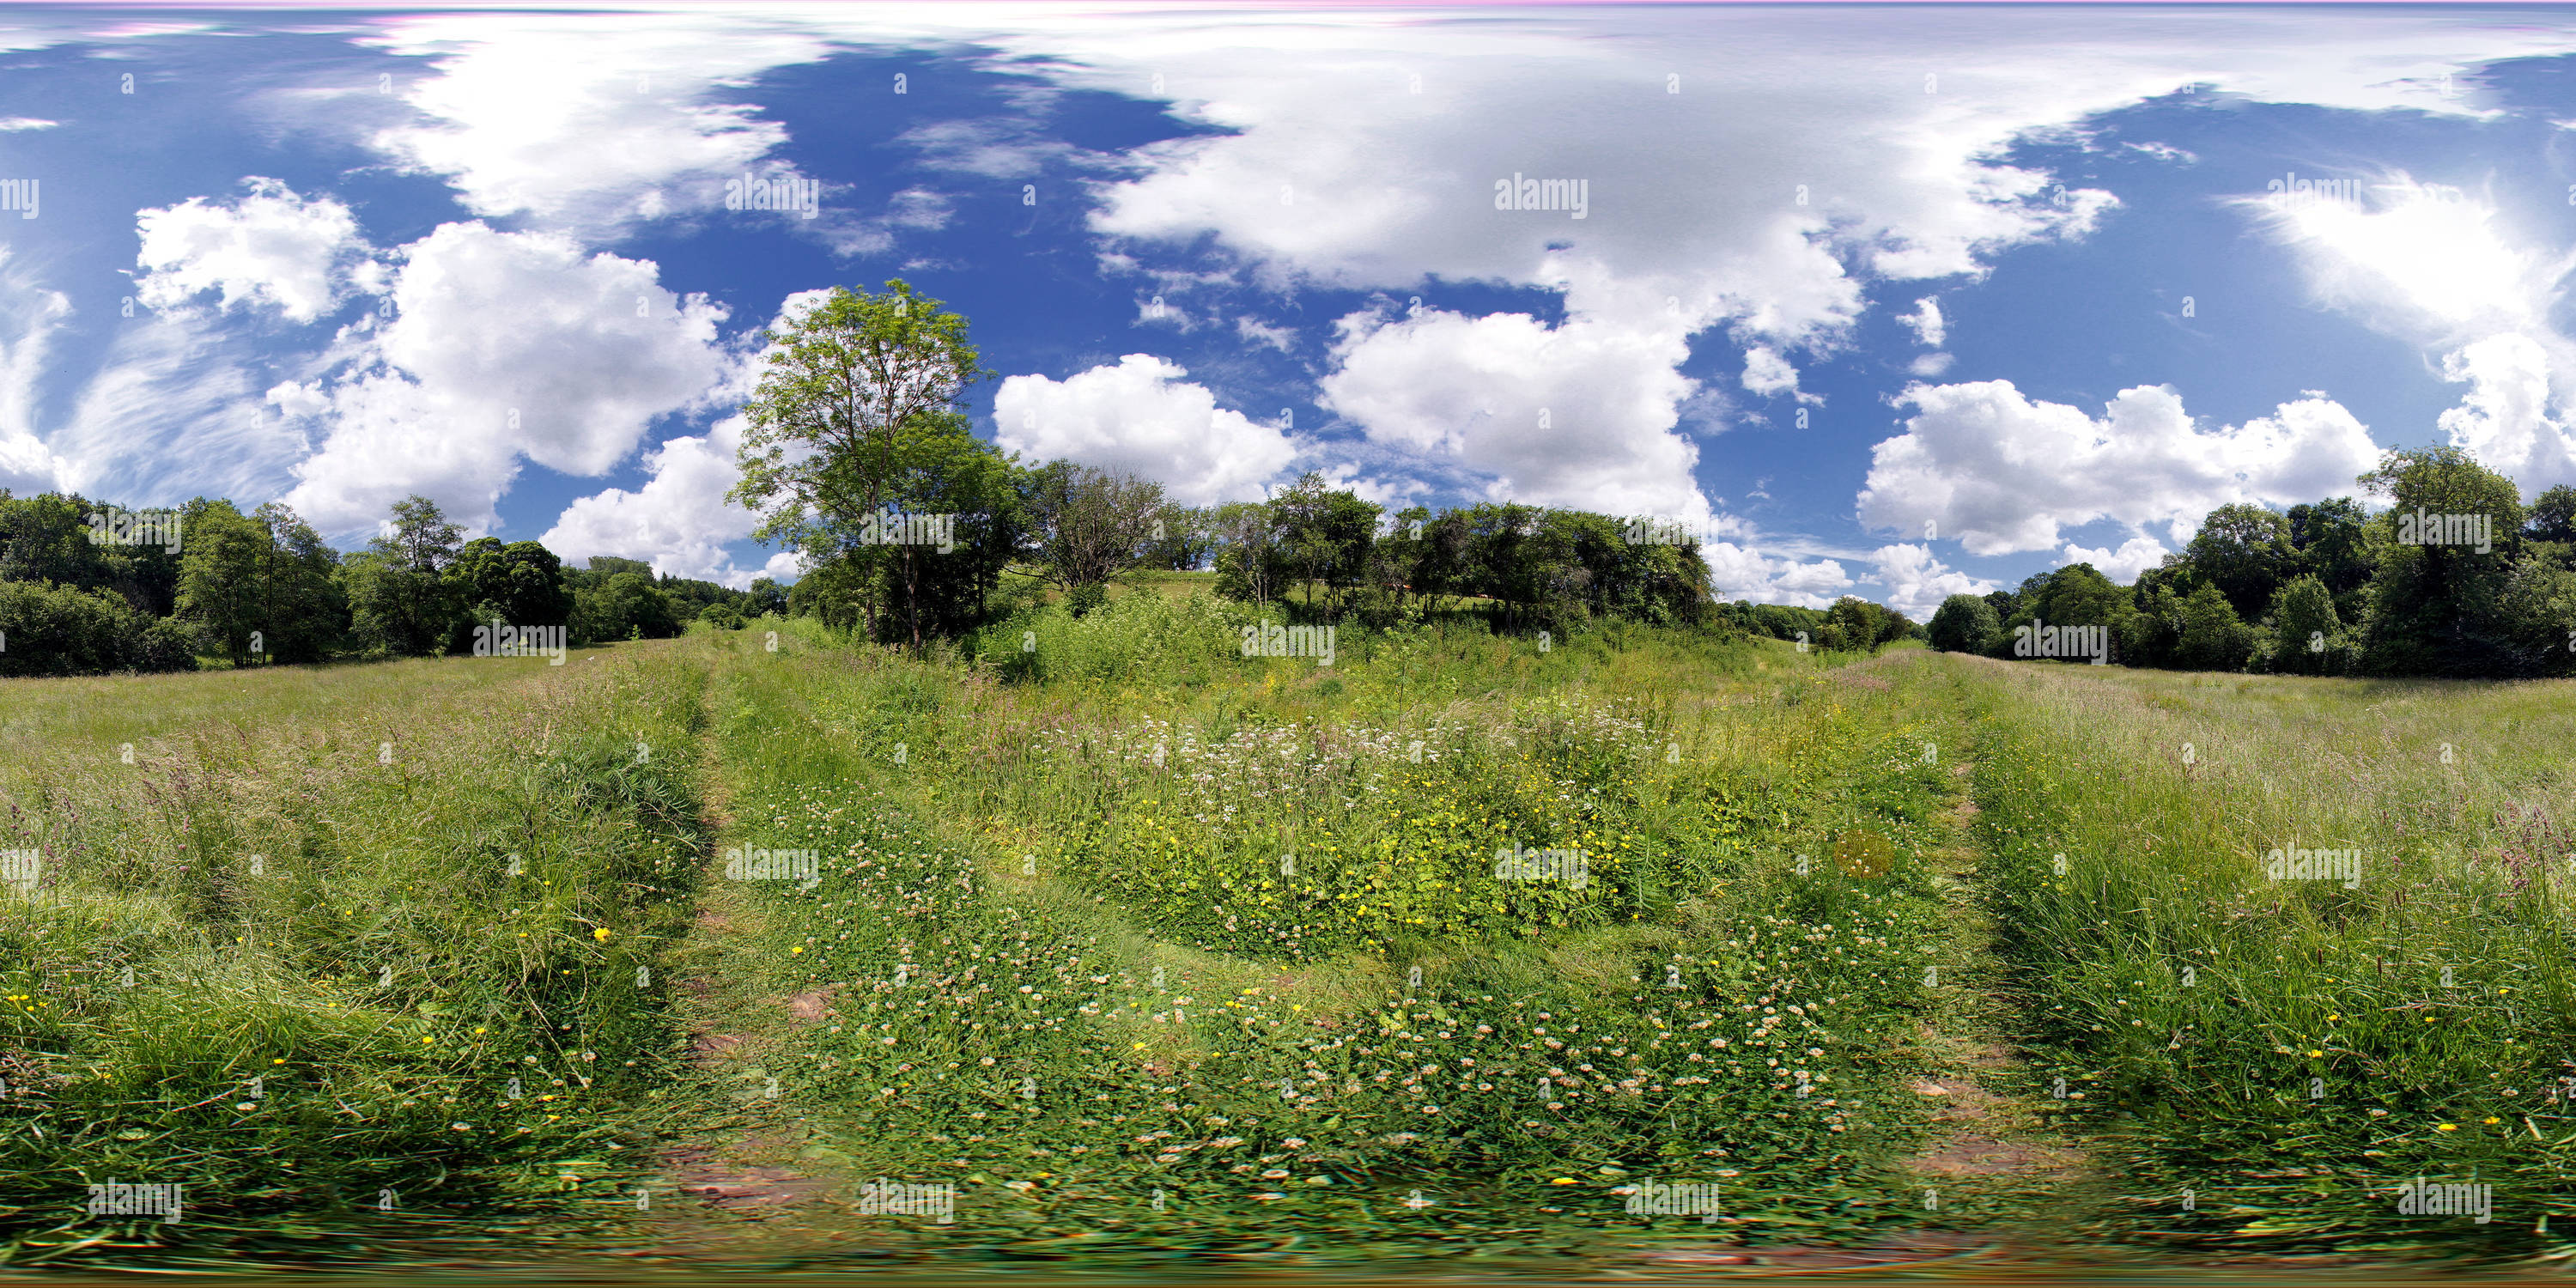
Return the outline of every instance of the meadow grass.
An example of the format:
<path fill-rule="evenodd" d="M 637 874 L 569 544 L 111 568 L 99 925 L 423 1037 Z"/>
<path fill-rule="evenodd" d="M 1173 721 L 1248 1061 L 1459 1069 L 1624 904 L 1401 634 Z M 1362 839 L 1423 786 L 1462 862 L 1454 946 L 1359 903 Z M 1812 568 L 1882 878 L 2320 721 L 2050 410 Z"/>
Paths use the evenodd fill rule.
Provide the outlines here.
<path fill-rule="evenodd" d="M 571 655 L 6 683 L 5 849 L 43 858 L 30 892 L 0 896 L 0 1143 L 11 1259 L 238 1238 L 290 1244 L 532 1220 L 591 1245 L 680 1238 L 671 1147 L 768 1150 L 844 1206 L 873 1179 L 959 1186 L 954 1225 L 841 1211 L 836 1228 L 878 1247 L 1144 1258 L 1219 1247 L 1371 1260 L 1657 1240 L 1841 1242 L 1928 1226 L 2195 1245 L 2546 1252 L 2539 1216 L 2568 1213 L 2568 834 L 2575 727 L 2561 686 L 2402 684 L 2007 664 L 1899 648 L 1875 660 L 1656 628 L 1605 626 L 1544 647 L 1463 622 L 1341 634 L 1335 661 L 1242 657 L 1243 611 L 1190 592 L 1120 595 L 1081 620 L 1042 610 L 923 656 L 853 648 L 804 619 Z M 1945 1133 L 1914 1089 L 1943 1043 L 2004 1038 L 2028 1047 L 2035 1106 L 2086 1159 L 2084 1183 L 1952 1176 L 1932 1209 L 1913 1161 Z M 2494 1223 L 2397 1216 L 2389 1189 L 2412 1177 L 2495 1185 Z M 188 1222 L 84 1215 L 85 1184 L 183 1182 Z M 1716 1184 L 1725 1208 L 1712 1224 L 1626 1215 L 1623 1193 L 1644 1180 Z M 2269 850 L 2358 850 L 2358 885 L 2266 876 Z M 1983 899 L 1993 924 L 1962 930 L 1961 898 Z M 1948 1032 L 1998 1009 L 2010 1034 Z M 1548 860 L 1498 880 L 1497 851 Z"/>
<path fill-rule="evenodd" d="M 2485 684 L 2190 675 L 1942 658 L 1974 711 L 1979 825 L 2005 948 L 2047 1050 L 2073 1090 L 2059 1103 L 2074 1130 L 2100 1134 L 2126 1183 L 2108 1227 L 2196 1241 L 2273 1246 L 2469 1242 L 2501 1256 L 2551 1245 L 2545 1222 L 2576 1213 L 2568 1181 L 2576 1134 L 2564 1080 L 2576 1074 L 2568 891 L 2576 876 L 2575 690 L 2564 682 Z M 2398 1216 L 2395 1188 L 2413 1179 L 2492 1185 L 2492 1221 Z M 2291 848 L 2357 852 L 2354 866 L 2299 879 Z"/>
<path fill-rule="evenodd" d="M 538 1208 L 622 1167 L 604 1107 L 643 1095 L 672 1043 L 661 1024 L 652 953 L 685 928 L 698 871 L 698 813 L 691 782 L 702 670 L 646 647 L 573 654 L 561 668 L 530 659 L 469 659 L 127 679 L 9 681 L 11 758 L 0 774 L 0 847 L 40 858 L 32 888 L 0 900 L 1 1204 L 24 1256 L 80 1233 L 168 1240 L 387 1227 L 408 1218 Z M 111 1180 L 182 1184 L 191 1216 L 164 1232 L 144 1217 L 89 1217 L 86 1186 Z"/>

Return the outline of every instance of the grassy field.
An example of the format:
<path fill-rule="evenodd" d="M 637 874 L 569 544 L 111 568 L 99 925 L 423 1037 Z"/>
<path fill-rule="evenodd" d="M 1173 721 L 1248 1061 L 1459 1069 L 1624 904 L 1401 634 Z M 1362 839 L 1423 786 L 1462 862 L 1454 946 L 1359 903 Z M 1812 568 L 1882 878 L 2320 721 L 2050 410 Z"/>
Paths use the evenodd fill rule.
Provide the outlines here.
<path fill-rule="evenodd" d="M 240 1240 L 274 1261 L 512 1261 L 511 1247 L 675 1248 L 710 1262 L 974 1255 L 1147 1263 L 1167 1257 L 1629 1261 L 1867 1247 L 2129 1250 L 2134 1255 L 2552 1256 L 2571 1222 L 2566 884 L 2576 877 L 2576 693 L 2563 685 L 2405 685 L 2004 664 L 1901 648 L 1872 660 L 1646 629 L 1610 628 L 1541 647 L 1462 626 L 1342 638 L 1336 661 L 1244 658 L 1195 586 L 1154 584 L 1079 622 L 1053 615 L 927 659 L 849 650 L 800 620 L 571 655 L 6 684 L 5 849 L 41 856 L 31 887 L 5 895 L 0 1204 L 11 1258 L 218 1264 Z M 2393 1187 L 2414 1179 L 2492 1185 L 2492 1221 L 2399 1214 Z M 87 1185 L 180 1182 L 186 1219 L 86 1214 Z M 2272 849 L 2349 851 L 2354 884 L 2265 874 Z M 863 1208 L 875 1182 L 950 1188 L 947 1219 Z M 1638 1186 L 1705 1186 L 1706 1216 L 1629 1212 Z"/>

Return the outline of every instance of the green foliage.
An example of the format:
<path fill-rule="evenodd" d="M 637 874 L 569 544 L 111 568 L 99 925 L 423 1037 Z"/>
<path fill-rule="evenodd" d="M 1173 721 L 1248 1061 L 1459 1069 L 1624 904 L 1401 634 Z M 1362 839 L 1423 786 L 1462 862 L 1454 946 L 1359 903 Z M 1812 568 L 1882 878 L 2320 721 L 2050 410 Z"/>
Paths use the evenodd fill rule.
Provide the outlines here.
<path fill-rule="evenodd" d="M 453 601 L 469 608 L 449 649 L 463 651 L 474 627 L 497 623 L 514 628 L 568 626 L 574 607 L 574 596 L 559 557 L 538 542 L 524 541 L 505 544 L 487 536 L 466 544 L 444 571 Z"/>
<path fill-rule="evenodd" d="M 577 590 L 569 634 L 573 643 L 637 639 L 666 639 L 679 634 L 683 625 L 670 597 L 647 574 L 619 570 L 595 588 Z"/>
<path fill-rule="evenodd" d="M 2001 633 L 2001 625 L 1992 605 L 1983 597 L 1963 593 L 1948 596 L 1928 624 L 1928 641 L 1934 649 L 1947 652 L 1978 653 L 1986 651 Z"/>
<path fill-rule="evenodd" d="M 191 633 L 172 622 L 147 618 L 118 595 L 102 589 L 85 590 L 43 582 L 0 581 L 0 676 L 100 674 L 121 671 L 161 672 L 197 669 Z"/>
<path fill-rule="evenodd" d="M 2275 596 L 2268 616 L 2276 639 L 2254 668 L 2300 674 L 2338 674 L 2349 667 L 2351 647 L 2335 608 L 2333 597 L 2324 582 L 2313 574 L 2303 573 L 2285 584 Z"/>
<path fill-rule="evenodd" d="M 468 605 L 458 604 L 454 588 L 443 574 L 456 555 L 462 528 L 447 520 L 434 501 L 415 495 L 393 506 L 392 532 L 373 540 L 368 551 L 347 557 L 343 580 L 352 615 L 352 636 L 361 649 L 374 656 L 419 656 L 439 653 L 450 647 Z"/>

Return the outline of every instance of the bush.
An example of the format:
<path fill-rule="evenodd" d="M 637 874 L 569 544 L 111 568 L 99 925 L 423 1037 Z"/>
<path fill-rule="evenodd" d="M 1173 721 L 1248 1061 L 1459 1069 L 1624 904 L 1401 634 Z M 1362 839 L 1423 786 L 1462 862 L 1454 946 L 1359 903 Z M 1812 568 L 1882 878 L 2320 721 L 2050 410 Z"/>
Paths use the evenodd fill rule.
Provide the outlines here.
<path fill-rule="evenodd" d="M 745 617 L 730 604 L 717 603 L 708 605 L 700 614 L 700 619 L 716 629 L 724 631 L 739 631 L 745 624 Z"/>
<path fill-rule="evenodd" d="M 1026 609 L 973 636 L 969 652 L 975 658 L 1016 679 L 1168 679 L 1209 674 L 1209 667 L 1241 663 L 1242 628 L 1257 624 L 1260 615 L 1250 607 L 1202 594 L 1180 601 L 1152 594 L 1134 594 L 1112 601 L 1077 618 L 1063 605 Z"/>
<path fill-rule="evenodd" d="M 197 669 L 193 631 L 172 621 L 149 619 L 112 591 L 82 590 L 47 582 L 0 582 L 0 676 L 101 674 L 116 671 L 172 671 Z"/>

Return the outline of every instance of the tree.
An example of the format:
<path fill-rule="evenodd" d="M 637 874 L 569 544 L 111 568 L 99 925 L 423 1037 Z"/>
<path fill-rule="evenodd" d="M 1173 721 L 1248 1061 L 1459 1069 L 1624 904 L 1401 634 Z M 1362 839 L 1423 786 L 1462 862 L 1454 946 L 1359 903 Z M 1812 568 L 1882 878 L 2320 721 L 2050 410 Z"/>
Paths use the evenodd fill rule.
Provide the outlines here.
<path fill-rule="evenodd" d="M 504 544 L 495 538 L 485 536 L 463 546 L 445 571 L 452 602 L 468 607 L 453 648 L 467 647 L 473 628 L 496 622 L 515 627 L 553 627 L 569 625 L 575 600 L 559 557 L 535 540 Z"/>
<path fill-rule="evenodd" d="M 186 508 L 183 519 L 184 542 L 177 605 L 178 615 L 196 626 L 207 644 L 224 655 L 237 667 L 247 665 L 253 654 L 253 638 L 268 622 L 266 586 L 272 543 L 267 527 L 241 514 L 230 501 L 200 499 Z"/>
<path fill-rule="evenodd" d="M 1347 490 L 1330 489 L 1320 472 L 1309 472 L 1270 501 L 1279 525 L 1279 539 L 1291 571 L 1305 585 L 1307 608 L 1315 610 L 1318 582 L 1330 592 L 1345 591 L 1359 581 L 1382 509 Z M 1339 600 L 1337 595 L 1322 610 L 1327 618 L 1338 616 Z"/>
<path fill-rule="evenodd" d="M 1038 558 L 1037 573 L 1077 603 L 1094 602 L 1109 579 L 1142 563 L 1163 498 L 1161 485 L 1126 475 L 1117 475 L 1059 460 L 1031 473 L 1023 500 Z"/>
<path fill-rule="evenodd" d="M 350 627 L 350 608 L 336 576 L 340 556 L 325 543 L 319 533 L 283 503 L 271 501 L 257 508 L 251 517 L 265 529 L 268 539 L 263 577 L 266 604 L 265 655 L 273 663 L 317 663 L 341 647 Z"/>
<path fill-rule="evenodd" d="M 920 418 L 954 410 L 960 392 L 982 375 L 975 350 L 966 340 L 966 320 L 899 280 L 889 280 L 885 295 L 837 289 L 796 316 L 783 331 L 765 332 L 766 368 L 744 412 L 748 422 L 737 457 L 743 476 L 728 497 L 765 515 L 754 535 L 766 541 L 803 535 L 817 519 L 850 533 L 879 508 L 894 482 L 896 433 Z M 877 605 L 866 605 L 873 638 Z"/>
<path fill-rule="evenodd" d="M 2562 484 L 2545 491 L 2532 503 L 2525 523 L 2524 534 L 2530 540 L 2560 543 L 2576 543 L 2576 487 Z"/>
<path fill-rule="evenodd" d="M 2363 639 L 2365 665 L 2375 673 L 2399 675 L 2492 675 L 2517 673 L 2515 632 L 2503 613 L 2504 592 L 2516 561 L 2523 519 L 2518 490 L 2511 481 L 2481 466 L 2458 447 L 2444 446 L 2417 451 L 2388 451 L 2377 468 L 2358 481 L 2371 492 L 2391 498 L 2394 507 L 2373 520 L 2371 540 L 2377 555 Z M 2451 521 L 2454 516 L 2484 524 L 2485 542 L 2456 543 Z M 2428 518 L 2442 527 L 2439 533 L 2424 532 Z"/>
<path fill-rule="evenodd" d="M 683 628 L 669 597 L 645 575 L 619 571 L 595 589 L 577 592 L 571 634 L 574 641 L 584 643 L 639 638 L 668 638 L 678 635 Z"/>
<path fill-rule="evenodd" d="M 2001 624 L 1990 602 L 1984 597 L 1961 593 L 1948 596 L 1934 614 L 1928 626 L 1929 642 L 1934 649 L 1947 652 L 1982 653 L 2001 632 Z"/>
<path fill-rule="evenodd" d="M 148 672 L 194 670 L 199 665 L 186 629 L 176 622 L 149 619 L 116 593 L 103 588 L 83 589 L 42 581 L 26 582 L 0 581 L 0 637 L 5 637 L 5 648 L 0 648 L 0 676 L 103 674 L 118 671 Z"/>
<path fill-rule="evenodd" d="M 2297 561 L 2291 542 L 2291 527 L 2286 517 L 2255 504 L 2226 504 L 2208 515 L 2185 551 L 2193 567 L 2224 595 L 2239 618 L 2253 618 L 2269 605 L 2281 582 L 2292 573 Z"/>
<path fill-rule="evenodd" d="M 1280 539 L 1280 521 L 1268 501 L 1231 503 L 1217 508 L 1210 523 L 1219 541 L 1216 565 L 1219 595 L 1266 608 L 1290 575 L 1289 560 Z"/>
<path fill-rule="evenodd" d="M 408 656 L 435 654 L 451 642 L 455 621 L 463 609 L 455 601 L 442 573 L 455 556 L 462 529 L 445 517 L 433 500 L 416 495 L 396 504 L 386 532 L 372 541 L 368 550 L 346 562 L 345 581 L 355 637 L 372 653 Z"/>
<path fill-rule="evenodd" d="M 2293 673 L 2324 674 L 2336 671 L 2347 646 L 2331 592 L 2319 577 L 2304 572 L 2284 585 L 2276 595 L 2269 616 L 2277 640 L 2270 669 Z"/>
<path fill-rule="evenodd" d="M 1145 566 L 1161 570 L 1194 571 L 1206 564 L 1217 546 L 1209 512 L 1167 501 L 1157 513 L 1144 562 Z"/>
<path fill-rule="evenodd" d="M 2179 610 L 2180 630 L 2173 652 L 2175 663 L 2187 670 L 2242 670 L 2257 643 L 2253 631 L 2247 627 L 2214 584 L 2204 582 L 2182 598 Z"/>
<path fill-rule="evenodd" d="M 772 615 L 784 616 L 788 613 L 789 597 L 788 591 L 772 578 L 760 577 L 753 581 L 742 610 L 747 617 L 758 617 Z"/>

